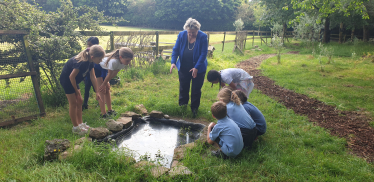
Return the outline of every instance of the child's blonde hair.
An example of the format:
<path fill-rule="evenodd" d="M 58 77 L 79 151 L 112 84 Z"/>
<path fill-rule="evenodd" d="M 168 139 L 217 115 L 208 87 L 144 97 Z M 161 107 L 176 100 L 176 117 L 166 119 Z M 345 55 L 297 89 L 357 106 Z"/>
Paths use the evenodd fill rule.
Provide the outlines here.
<path fill-rule="evenodd" d="M 105 53 L 104 49 L 99 45 L 94 45 L 84 50 L 78 54 L 75 58 L 79 62 L 84 61 L 88 61 L 90 58 L 92 56 L 96 58 L 97 57 L 102 59 L 104 57 Z"/>
<path fill-rule="evenodd" d="M 134 55 L 133 51 L 130 48 L 126 47 L 122 47 L 119 49 L 115 50 L 110 53 L 109 53 L 104 56 L 109 58 L 107 59 L 105 64 L 106 66 L 109 62 L 109 60 L 113 58 L 119 61 L 120 59 L 120 55 L 123 58 L 131 58 L 131 60 L 134 56 Z"/>
<path fill-rule="evenodd" d="M 225 87 L 222 89 L 221 89 L 217 96 L 218 99 L 223 101 L 223 102 L 227 104 L 228 103 L 231 101 L 235 103 L 236 105 L 240 105 L 241 103 L 239 98 L 236 94 L 236 93 L 233 92 L 232 89 Z"/>

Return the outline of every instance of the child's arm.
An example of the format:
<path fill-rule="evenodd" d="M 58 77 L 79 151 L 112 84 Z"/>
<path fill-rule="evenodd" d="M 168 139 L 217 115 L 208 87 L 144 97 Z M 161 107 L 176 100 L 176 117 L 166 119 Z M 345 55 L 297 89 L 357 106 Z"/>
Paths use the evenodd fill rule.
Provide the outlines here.
<path fill-rule="evenodd" d="M 73 69 L 73 70 L 69 76 L 70 81 L 75 91 L 76 96 L 79 92 L 78 91 L 78 90 L 77 86 L 76 81 L 75 79 L 79 72 L 79 69 Z"/>
<path fill-rule="evenodd" d="M 94 88 L 96 92 L 96 100 L 101 101 L 101 98 L 98 91 L 98 85 L 97 80 L 95 74 L 94 68 L 92 68 L 90 72 L 90 79 Z"/>
<path fill-rule="evenodd" d="M 236 90 L 236 86 L 234 82 L 232 82 L 228 85 L 235 90 Z"/>
<path fill-rule="evenodd" d="M 211 122 L 209 126 L 208 127 L 207 138 L 207 142 L 212 145 L 215 143 L 215 142 L 211 140 L 209 135 L 210 135 L 212 129 L 216 124 L 212 122 Z"/>
<path fill-rule="evenodd" d="M 99 90 L 100 92 L 104 91 L 106 86 L 110 80 L 116 76 L 120 70 L 108 70 L 108 74 L 104 80 L 102 84 L 101 86 L 100 84 Z"/>

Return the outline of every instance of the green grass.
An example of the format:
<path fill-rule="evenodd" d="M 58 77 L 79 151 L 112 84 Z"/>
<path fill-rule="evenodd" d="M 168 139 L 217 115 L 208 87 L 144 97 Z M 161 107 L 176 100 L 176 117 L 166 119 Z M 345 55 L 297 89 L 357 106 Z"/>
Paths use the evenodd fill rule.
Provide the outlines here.
<path fill-rule="evenodd" d="M 374 86 L 372 81 L 374 77 L 372 73 L 374 66 L 370 59 L 364 59 L 357 62 L 348 57 L 334 57 L 331 64 L 327 64 L 327 58 L 322 58 L 322 70 L 318 59 L 310 55 L 282 55 L 281 65 L 278 65 L 275 57 L 269 59 L 263 62 L 261 69 L 264 75 L 269 77 L 274 80 L 278 85 L 312 97 L 334 106 L 341 110 L 360 111 L 370 112 L 371 115 L 374 115 Z"/>
<path fill-rule="evenodd" d="M 250 101 L 262 111 L 268 123 L 268 131 L 250 151 L 244 151 L 235 159 L 223 160 L 210 156 L 208 149 L 200 145 L 190 151 L 183 161 L 184 165 L 193 171 L 196 176 L 173 179 L 180 181 L 374 181 L 374 167 L 362 159 L 351 154 L 346 147 L 347 143 L 344 139 L 331 136 L 328 131 L 309 122 L 307 117 L 297 115 L 292 111 L 255 89 L 251 94 Z M 71 133 L 72 126 L 68 113 L 67 106 L 54 108 L 47 107 L 47 116 L 28 123 L 21 124 L 9 129 L 0 129 L 0 181 L 14 180 L 19 181 L 155 181 L 148 171 L 140 171 L 119 158 L 125 154 L 114 151 L 109 147 L 88 144 L 84 146 L 83 151 L 72 158 L 62 162 L 42 162 L 45 140 L 60 138 L 65 138 L 72 141 L 80 137 Z M 112 98 L 113 108 L 120 113 L 131 110 L 138 104 L 144 104 L 148 111 L 155 110 L 160 110 L 169 115 L 181 117 L 187 120 L 192 117 L 190 109 L 183 109 L 178 107 L 178 76 L 175 69 L 172 74 L 168 74 L 170 63 L 161 61 L 146 68 L 131 68 L 118 74 L 122 80 L 121 84 L 112 87 Z M 225 45 L 225 50 L 221 53 L 222 45 L 215 45 L 214 57 L 208 59 L 208 69 L 221 69 L 233 67 L 241 61 L 257 55 L 275 52 L 270 47 L 260 46 L 263 51 L 249 51 L 244 56 L 232 53 L 233 43 L 229 43 Z M 202 96 L 198 119 L 214 121 L 209 111 L 212 103 L 216 101 L 218 86 L 211 88 L 211 84 L 205 80 L 202 90 Z M 294 56 L 283 55 L 281 65 L 274 65 L 275 58 L 264 62 L 265 73 L 269 73 L 273 69 L 283 66 L 285 71 L 299 71 L 305 67 L 287 66 L 304 59 L 307 55 Z M 100 111 L 92 91 L 89 103 L 90 109 L 83 112 L 83 120 L 93 127 L 105 126 L 105 120 L 99 118 Z M 307 68 L 313 73 L 318 75 L 318 65 L 311 66 L 316 60 L 308 62 Z M 162 176 L 159 181 L 173 181 L 166 176 Z M 292 79 L 295 83 L 305 81 L 306 76 L 302 79 Z M 345 79 L 353 74 L 347 73 Z M 271 76 L 277 81 L 282 79 Z M 251 47 L 248 42 L 247 49 Z M 255 44 L 260 45 L 256 40 Z M 289 62 L 285 60 L 294 60 Z"/>

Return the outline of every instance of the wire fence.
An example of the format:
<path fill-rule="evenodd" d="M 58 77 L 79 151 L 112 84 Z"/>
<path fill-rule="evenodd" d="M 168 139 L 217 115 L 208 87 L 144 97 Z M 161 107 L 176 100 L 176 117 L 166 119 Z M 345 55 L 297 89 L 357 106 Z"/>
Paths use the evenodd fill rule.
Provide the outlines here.
<path fill-rule="evenodd" d="M 36 91 L 35 88 L 39 88 L 35 85 L 35 79 L 36 73 L 30 65 L 30 61 L 26 49 L 27 42 L 24 41 L 25 32 L 20 32 L 0 31 L 0 127 L 11 125 L 23 121 L 32 119 L 44 113 L 44 108 L 41 102 L 40 96 L 40 92 Z"/>

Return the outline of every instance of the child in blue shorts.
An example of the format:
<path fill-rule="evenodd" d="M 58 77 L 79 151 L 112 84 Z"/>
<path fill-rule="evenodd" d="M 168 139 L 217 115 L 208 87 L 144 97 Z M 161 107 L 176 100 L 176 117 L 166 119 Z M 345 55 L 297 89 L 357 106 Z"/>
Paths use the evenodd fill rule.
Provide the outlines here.
<path fill-rule="evenodd" d="M 215 145 L 221 149 L 218 153 L 214 153 L 215 155 L 222 154 L 224 158 L 229 157 L 236 157 L 242 150 L 244 145 L 243 140 L 240 129 L 234 121 L 227 117 L 227 111 L 226 104 L 220 101 L 214 103 L 211 107 L 211 111 L 214 118 L 218 119 L 217 124 L 211 122 L 208 128 L 207 140 L 209 144 Z"/>
<path fill-rule="evenodd" d="M 223 87 L 225 88 L 221 89 L 217 96 L 218 100 L 222 101 L 226 104 L 228 117 L 234 121 L 238 126 L 240 128 L 243 139 L 245 149 L 246 148 L 251 148 L 252 144 L 257 136 L 257 132 L 256 125 L 252 118 L 251 117 L 246 111 L 242 105 L 238 96 L 234 93 L 230 87 Z"/>
<path fill-rule="evenodd" d="M 258 108 L 249 102 L 247 101 L 247 97 L 244 92 L 240 91 L 241 90 L 237 90 L 233 92 L 239 97 L 244 108 L 247 112 L 252 118 L 256 124 L 257 132 L 257 136 L 262 135 L 266 132 L 266 127 L 267 129 L 265 118 L 264 116 Z"/>

